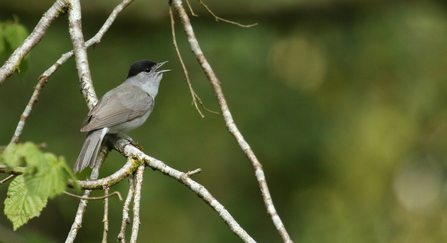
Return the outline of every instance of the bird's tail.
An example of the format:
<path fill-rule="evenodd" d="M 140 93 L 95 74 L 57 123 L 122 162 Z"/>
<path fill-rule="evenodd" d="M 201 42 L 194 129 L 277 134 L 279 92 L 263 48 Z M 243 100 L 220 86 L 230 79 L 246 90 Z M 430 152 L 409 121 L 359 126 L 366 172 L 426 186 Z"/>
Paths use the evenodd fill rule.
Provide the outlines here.
<path fill-rule="evenodd" d="M 107 128 L 91 131 L 87 134 L 86 139 L 81 150 L 81 151 L 73 168 L 73 171 L 76 173 L 81 171 L 88 166 L 92 168 L 95 164 L 97 155 L 103 139 L 107 133 L 109 129 Z"/>

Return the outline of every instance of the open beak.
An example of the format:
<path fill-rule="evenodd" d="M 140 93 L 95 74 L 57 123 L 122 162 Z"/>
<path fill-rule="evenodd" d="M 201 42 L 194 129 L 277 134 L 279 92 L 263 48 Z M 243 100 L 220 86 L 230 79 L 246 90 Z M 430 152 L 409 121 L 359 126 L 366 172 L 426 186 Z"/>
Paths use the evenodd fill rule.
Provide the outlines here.
<path fill-rule="evenodd" d="M 158 63 L 156 69 L 160 68 L 161 66 L 168 62 L 169 61 L 163 61 L 165 62 Z M 168 69 L 169 70 L 158 70 L 155 72 L 159 73 L 162 73 L 172 71 Z"/>

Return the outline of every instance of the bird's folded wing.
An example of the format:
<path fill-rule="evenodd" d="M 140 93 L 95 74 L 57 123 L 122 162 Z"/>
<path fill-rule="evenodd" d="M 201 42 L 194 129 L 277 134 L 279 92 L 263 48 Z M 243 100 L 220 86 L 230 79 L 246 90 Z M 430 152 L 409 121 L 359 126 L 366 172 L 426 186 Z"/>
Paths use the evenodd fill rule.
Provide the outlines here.
<path fill-rule="evenodd" d="M 94 108 L 90 111 L 81 128 L 81 132 L 86 132 L 106 127 L 110 127 L 132 120 L 145 114 L 153 108 L 154 100 L 148 94 L 138 87 L 126 84 L 123 84 L 105 94 L 103 98 L 96 104 Z"/>

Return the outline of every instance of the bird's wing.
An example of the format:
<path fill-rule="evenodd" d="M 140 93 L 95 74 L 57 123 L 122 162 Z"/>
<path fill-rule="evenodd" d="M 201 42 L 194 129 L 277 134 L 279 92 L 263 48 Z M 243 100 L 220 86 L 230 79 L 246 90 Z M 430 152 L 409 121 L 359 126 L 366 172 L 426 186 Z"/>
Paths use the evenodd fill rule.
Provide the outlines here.
<path fill-rule="evenodd" d="M 154 99 L 141 89 L 132 85 L 126 84 L 122 84 L 104 95 L 104 96 L 94 107 L 88 114 L 81 128 L 81 132 L 85 132 L 107 127 L 111 127 L 132 120 L 145 114 L 153 108 Z"/>

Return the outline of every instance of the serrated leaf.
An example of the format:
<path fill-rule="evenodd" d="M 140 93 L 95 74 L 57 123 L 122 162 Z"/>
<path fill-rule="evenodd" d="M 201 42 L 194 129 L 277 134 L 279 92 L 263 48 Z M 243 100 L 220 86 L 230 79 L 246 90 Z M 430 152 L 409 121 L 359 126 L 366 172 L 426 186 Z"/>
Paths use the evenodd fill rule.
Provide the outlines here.
<path fill-rule="evenodd" d="M 65 161 L 61 156 L 59 159 L 54 155 L 50 153 L 44 153 L 43 156 L 46 164 L 45 169 L 38 168 L 40 169 L 36 173 L 32 174 L 25 173 L 25 182 L 28 190 L 30 194 L 35 195 L 44 196 L 52 198 L 55 196 L 61 194 L 65 190 L 68 173 L 65 171 L 64 167 Z"/>
<path fill-rule="evenodd" d="M 23 146 L 21 150 L 21 153 L 24 158 L 26 162 L 27 169 L 27 173 L 32 174 L 37 173 L 37 171 L 42 170 L 46 170 L 48 165 L 45 160 L 43 153 L 40 150 L 35 144 L 30 142 L 26 142 Z"/>
<path fill-rule="evenodd" d="M 24 176 L 17 176 L 10 184 L 8 188 L 7 197 L 4 203 L 5 203 L 4 213 L 13 224 L 14 231 L 19 228 L 19 227 L 28 222 L 31 218 L 38 217 L 43 208 L 45 207 L 47 202 L 47 198 L 42 196 L 30 195 L 25 184 Z"/>
<path fill-rule="evenodd" d="M 24 163 L 21 152 L 22 145 L 20 144 L 10 143 L 3 152 L 2 157 L 2 163 L 3 163 L 9 167 L 15 167 L 20 165 Z"/>

